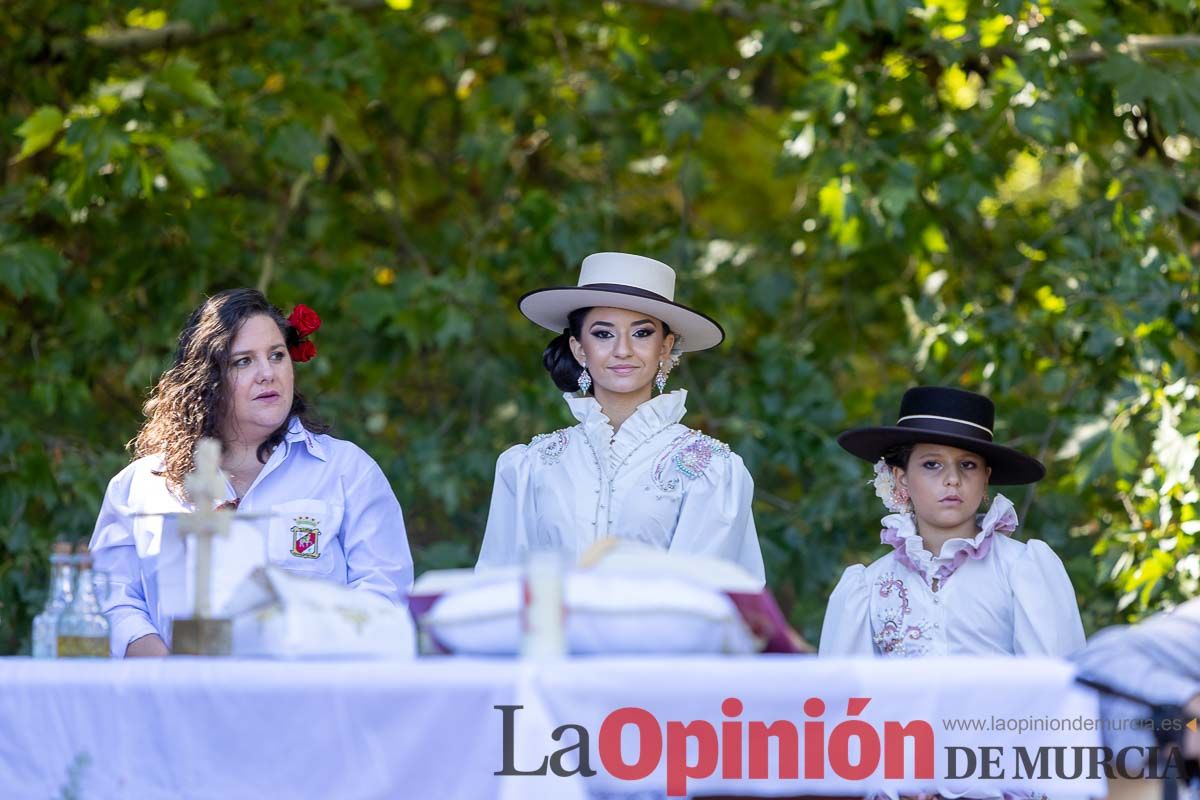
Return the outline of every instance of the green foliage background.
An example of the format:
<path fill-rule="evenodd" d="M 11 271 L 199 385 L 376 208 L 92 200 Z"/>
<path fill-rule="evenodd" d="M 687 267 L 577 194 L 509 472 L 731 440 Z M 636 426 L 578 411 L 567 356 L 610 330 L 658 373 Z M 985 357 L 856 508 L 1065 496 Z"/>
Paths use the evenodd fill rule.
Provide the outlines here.
<path fill-rule="evenodd" d="M 8 0 L 0 14 L 0 652 L 26 649 L 30 616 L 43 597 L 49 543 L 89 537 L 107 479 L 126 462 L 146 392 L 168 361 L 177 327 L 208 291 L 257 284 L 281 307 L 304 301 L 323 315 L 319 358 L 299 368 L 299 384 L 344 437 L 363 444 L 382 464 L 404 506 L 419 569 L 471 564 L 482 534 L 495 456 L 509 444 L 568 423 L 566 410 L 538 363 L 547 335 L 518 316 L 514 303 L 524 290 L 573 280 L 580 257 L 599 248 L 660 256 L 680 270 L 681 298 L 719 317 L 730 335 L 722 349 L 689 357 L 672 381 L 691 390 L 688 422 L 731 443 L 757 478 L 756 513 L 772 586 L 806 636 L 817 637 L 825 601 L 844 565 L 880 554 L 868 468 L 839 451 L 832 437 L 846 426 L 889 419 L 904 388 L 916 382 L 957 384 L 991 393 L 1000 407 L 998 436 L 1046 459 L 1051 476 L 1035 489 L 1014 492 L 1026 534 L 1045 538 L 1067 562 L 1089 630 L 1197 595 L 1198 298 L 1200 79 L 1196 0 L 992 0 L 742 0 L 302 0 L 286 3 Z"/>

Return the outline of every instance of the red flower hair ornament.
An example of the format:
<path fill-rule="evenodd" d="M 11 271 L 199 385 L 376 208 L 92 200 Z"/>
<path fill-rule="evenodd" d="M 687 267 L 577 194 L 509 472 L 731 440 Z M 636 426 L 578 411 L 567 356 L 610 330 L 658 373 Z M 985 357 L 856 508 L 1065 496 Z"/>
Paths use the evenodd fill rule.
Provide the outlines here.
<path fill-rule="evenodd" d="M 316 356 L 317 351 L 314 343 L 307 340 L 308 336 L 320 328 L 321 324 L 321 319 L 314 310 L 304 304 L 297 304 L 287 319 L 288 323 L 297 333 L 299 340 L 288 348 L 292 360 L 296 362 L 307 362 Z"/>

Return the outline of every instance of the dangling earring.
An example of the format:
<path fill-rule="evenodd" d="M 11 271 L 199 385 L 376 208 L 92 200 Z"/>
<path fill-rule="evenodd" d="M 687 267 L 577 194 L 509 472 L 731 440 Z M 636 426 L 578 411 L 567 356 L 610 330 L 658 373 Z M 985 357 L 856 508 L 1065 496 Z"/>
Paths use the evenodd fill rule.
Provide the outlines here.
<path fill-rule="evenodd" d="M 668 378 L 663 369 L 663 363 L 661 360 L 658 365 L 658 370 L 654 379 L 654 383 L 660 394 L 664 391 Z"/>
<path fill-rule="evenodd" d="M 585 363 L 581 372 L 578 378 L 578 387 L 580 392 L 586 395 L 592 386 L 592 378 L 588 371 Z"/>
<path fill-rule="evenodd" d="M 985 510 L 990 508 L 992 500 L 990 493 L 986 489 L 984 495 L 982 499 L 981 506 Z"/>

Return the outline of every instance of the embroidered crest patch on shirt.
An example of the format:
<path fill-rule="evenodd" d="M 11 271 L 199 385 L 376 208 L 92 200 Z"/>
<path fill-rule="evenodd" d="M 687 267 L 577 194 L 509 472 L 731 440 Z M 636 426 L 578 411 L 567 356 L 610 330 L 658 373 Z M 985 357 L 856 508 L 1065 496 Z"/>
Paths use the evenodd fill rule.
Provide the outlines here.
<path fill-rule="evenodd" d="M 317 519 L 307 516 L 299 516 L 294 518 L 292 527 L 290 528 L 293 538 L 293 543 L 290 555 L 303 558 L 319 558 L 318 540 L 320 533 Z"/>

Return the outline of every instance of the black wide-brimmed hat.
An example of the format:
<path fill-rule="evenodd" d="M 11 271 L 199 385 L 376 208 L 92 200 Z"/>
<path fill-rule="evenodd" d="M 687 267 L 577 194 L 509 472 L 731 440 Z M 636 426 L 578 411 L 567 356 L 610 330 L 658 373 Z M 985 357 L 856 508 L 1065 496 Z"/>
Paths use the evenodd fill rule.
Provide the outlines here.
<path fill-rule="evenodd" d="M 725 336 L 722 327 L 706 315 L 674 301 L 675 271 L 668 265 L 650 258 L 626 253 L 605 252 L 589 255 L 583 260 L 577 286 L 542 288 L 528 293 L 519 300 L 519 310 L 534 323 L 558 333 L 567 328 L 569 314 L 576 309 L 591 307 L 613 307 L 644 313 L 666 323 L 677 337 L 674 349 L 680 352 L 704 350 L 719 345 Z"/>
<path fill-rule="evenodd" d="M 1042 479 L 1046 472 L 1041 462 L 1014 449 L 993 442 L 995 409 L 991 400 L 982 395 L 950 387 L 925 386 L 908 389 L 902 399 L 897 425 L 860 428 L 844 432 L 837 439 L 839 445 L 852 454 L 873 463 L 894 447 L 907 444 L 930 443 L 945 444 L 975 453 L 983 457 L 991 469 L 990 482 L 999 485 L 1029 484 Z"/>

